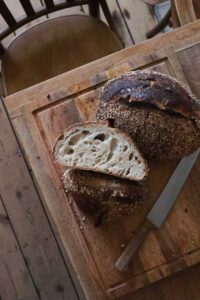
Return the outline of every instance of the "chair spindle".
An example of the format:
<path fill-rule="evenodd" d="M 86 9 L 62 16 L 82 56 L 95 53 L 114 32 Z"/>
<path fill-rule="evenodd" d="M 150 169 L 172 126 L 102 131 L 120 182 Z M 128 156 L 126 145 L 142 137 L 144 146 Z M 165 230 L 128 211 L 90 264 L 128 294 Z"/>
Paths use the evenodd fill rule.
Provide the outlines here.
<path fill-rule="evenodd" d="M 0 0 L 0 10 L 1 14 L 5 21 L 8 25 L 10 27 L 15 26 L 17 23 L 14 17 L 3 0 Z"/>
<path fill-rule="evenodd" d="M 33 16 L 35 13 L 32 5 L 30 1 L 28 0 L 19 0 L 25 12 L 28 17 L 31 16 Z"/>
<path fill-rule="evenodd" d="M 46 8 L 51 8 L 55 6 L 54 3 L 54 1 L 52 0 L 44 0 L 44 2 L 46 6 Z"/>

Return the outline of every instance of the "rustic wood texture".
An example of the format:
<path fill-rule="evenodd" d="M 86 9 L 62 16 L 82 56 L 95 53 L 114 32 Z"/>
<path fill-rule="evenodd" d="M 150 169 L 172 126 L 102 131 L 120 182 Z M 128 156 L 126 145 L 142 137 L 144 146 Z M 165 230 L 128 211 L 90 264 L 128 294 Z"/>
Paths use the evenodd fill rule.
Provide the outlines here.
<path fill-rule="evenodd" d="M 2 200 L 12 224 L 20 246 L 26 261 L 27 266 L 33 280 L 41 299 L 46 300 L 65 299 L 69 299 L 73 300 L 78 298 L 67 270 L 65 266 L 54 236 L 50 227 L 39 197 L 27 168 L 21 151 L 17 142 L 4 108 L 2 102 L 0 102 L 0 179 L 0 193 Z M 8 227 L 7 232 L 8 236 L 2 242 L 4 248 L 0 248 L 8 251 L 11 246 L 12 236 L 10 238 Z M 18 253 L 13 259 L 13 264 L 16 260 L 16 268 L 24 268 L 19 255 Z M 4 299 L 21 299 L 16 297 L 11 297 L 9 286 L 5 285 L 3 290 L 7 291 L 9 297 Z M 18 279 L 17 270 L 13 270 L 13 280 L 20 283 L 20 278 Z M 30 298 L 26 297 L 22 299 L 38 299 L 30 295 Z M 27 278 L 27 293 L 30 286 Z M 0 296 L 2 292 L 2 286 L 0 286 Z M 4 276 L 3 275 L 0 267 L 0 276 Z M 17 255 L 20 261 L 17 264 Z M 12 271 L 11 261 L 9 267 Z M 24 281 L 24 290 L 26 286 Z M 9 256 L 5 259 L 9 260 Z"/>
<path fill-rule="evenodd" d="M 199 48 L 197 43 L 197 45 L 193 44 L 195 45 L 191 45 L 191 47 L 184 49 L 178 53 L 177 52 L 177 56 L 184 72 L 188 82 L 192 90 L 199 98 L 200 99 L 199 79 L 200 77 L 200 63 Z M 192 56 L 190 56 L 191 50 L 192 52 Z"/>
<path fill-rule="evenodd" d="M 193 0 L 193 4 L 196 17 L 198 20 L 200 17 L 200 4 L 199 0 Z"/>
<path fill-rule="evenodd" d="M 174 274 L 169 277 L 163 279 L 142 289 L 140 289 L 132 294 L 129 294 L 119 299 L 122 300 L 162 300 L 199 300 L 200 290 L 199 280 L 200 276 L 200 264 L 196 265 L 180 272 Z"/>
<path fill-rule="evenodd" d="M 70 124 L 89 119 L 93 119 L 95 115 L 96 99 L 98 95 L 100 86 L 107 80 L 118 74 L 134 69 L 151 68 L 170 74 L 187 83 L 186 74 L 189 62 L 184 60 L 183 51 L 190 51 L 188 57 L 193 57 L 193 44 L 200 48 L 200 38 L 198 32 L 200 28 L 200 21 L 194 23 L 139 45 L 134 46 L 67 73 L 11 96 L 5 100 L 12 121 L 35 177 L 42 196 L 44 206 L 53 221 L 54 229 L 59 238 L 65 259 L 68 254 L 77 274 L 87 299 L 106 299 L 110 297 L 118 297 L 170 275 L 200 261 L 200 241 L 199 230 L 200 222 L 199 218 L 200 208 L 198 199 L 200 192 L 198 176 L 200 165 L 200 159 L 195 165 L 170 215 L 161 230 L 151 231 L 127 272 L 122 274 L 115 269 L 114 262 L 122 250 L 122 245 L 127 243 L 133 235 L 156 199 L 175 167 L 177 163 L 151 163 L 151 169 L 149 181 L 150 187 L 150 192 L 146 200 L 146 205 L 138 209 L 137 215 L 133 215 L 120 224 L 114 223 L 95 229 L 87 217 L 85 222 L 82 213 L 76 207 L 71 199 L 67 199 L 60 180 L 62 168 L 53 164 L 51 152 L 54 141 L 60 131 Z M 192 77 L 193 71 L 191 67 L 188 71 Z"/>
<path fill-rule="evenodd" d="M 178 21 L 179 21 L 181 26 L 194 21 L 197 19 L 195 13 L 193 2 L 193 0 L 172 0 L 172 4 L 177 13 Z"/>
<path fill-rule="evenodd" d="M 33 283 L 20 249 L 8 217 L 4 208 L 0 196 L 0 234 L 1 238 L 0 257 L 0 299 L 4 300 L 21 299 L 25 299 L 38 300 L 40 299 Z"/>

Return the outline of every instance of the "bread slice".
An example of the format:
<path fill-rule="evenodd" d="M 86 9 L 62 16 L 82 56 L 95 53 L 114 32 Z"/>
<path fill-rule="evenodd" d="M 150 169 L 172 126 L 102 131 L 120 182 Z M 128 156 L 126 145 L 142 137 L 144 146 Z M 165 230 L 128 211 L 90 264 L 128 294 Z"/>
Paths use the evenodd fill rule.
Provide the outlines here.
<path fill-rule="evenodd" d="M 74 125 L 63 132 L 56 142 L 53 152 L 56 161 L 64 166 L 85 170 L 94 171 L 132 180 L 139 181 L 143 180 L 146 177 L 148 170 L 146 163 L 137 147 L 128 135 L 118 129 L 109 127 L 106 123 L 89 122 L 91 123 L 78 124 Z"/>

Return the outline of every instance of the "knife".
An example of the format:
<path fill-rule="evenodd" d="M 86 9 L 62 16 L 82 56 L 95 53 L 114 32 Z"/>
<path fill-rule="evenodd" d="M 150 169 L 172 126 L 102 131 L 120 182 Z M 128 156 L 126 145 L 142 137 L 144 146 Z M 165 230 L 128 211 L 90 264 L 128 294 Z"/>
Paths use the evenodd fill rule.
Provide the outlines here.
<path fill-rule="evenodd" d="M 160 228 L 170 211 L 172 207 L 175 202 L 177 197 L 187 178 L 199 154 L 200 150 L 199 149 L 187 157 L 182 158 L 160 195 L 137 232 L 135 236 L 129 243 L 121 255 L 118 259 L 115 264 L 116 268 L 120 271 L 125 271 L 134 254 L 137 250 L 141 244 L 147 234 L 151 229 L 156 228 Z"/>

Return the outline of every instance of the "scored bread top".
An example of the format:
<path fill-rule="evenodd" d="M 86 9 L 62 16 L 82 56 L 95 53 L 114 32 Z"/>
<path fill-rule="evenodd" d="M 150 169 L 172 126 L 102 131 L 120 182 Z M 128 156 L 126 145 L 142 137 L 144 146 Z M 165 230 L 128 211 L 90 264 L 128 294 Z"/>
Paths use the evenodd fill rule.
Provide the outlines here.
<path fill-rule="evenodd" d="M 178 81 L 170 76 L 153 71 L 132 71 L 116 77 L 106 83 L 102 89 L 99 98 L 101 100 L 102 104 L 111 101 L 120 101 L 120 103 L 130 106 L 143 104 L 152 105 L 162 110 L 177 113 L 185 117 L 195 120 L 200 129 L 200 101 L 190 92 L 188 88 Z"/>
<path fill-rule="evenodd" d="M 146 177 L 148 170 L 146 163 L 137 147 L 128 135 L 124 133 L 119 129 L 108 127 L 107 123 L 89 122 L 91 123 L 77 124 L 72 126 L 65 130 L 57 140 L 53 150 L 55 161 L 65 166 L 74 168 L 99 172 L 112 175 L 119 177 L 137 181 L 143 180 Z"/>

